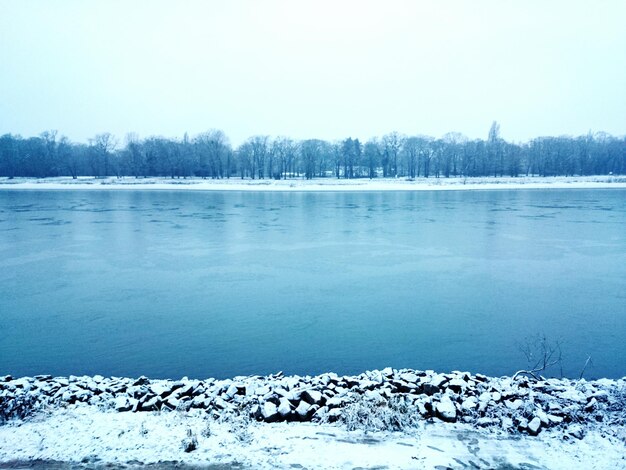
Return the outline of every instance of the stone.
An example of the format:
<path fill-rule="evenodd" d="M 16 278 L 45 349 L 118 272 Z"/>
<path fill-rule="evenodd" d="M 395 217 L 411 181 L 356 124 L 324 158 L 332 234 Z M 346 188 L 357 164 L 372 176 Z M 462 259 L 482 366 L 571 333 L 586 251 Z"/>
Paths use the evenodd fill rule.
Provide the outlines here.
<path fill-rule="evenodd" d="M 294 399 L 293 394 L 292 392 L 288 391 L 283 388 L 280 387 L 276 389 L 275 388 L 274 393 L 281 397 L 288 398 L 286 399 L 292 400 Z"/>
<path fill-rule="evenodd" d="M 405 382 L 413 384 L 417 383 L 419 377 L 415 374 L 406 372 L 408 373 L 404 373 L 400 374 L 400 379 L 404 381 Z"/>
<path fill-rule="evenodd" d="M 594 409 L 597 405 L 597 401 L 595 398 L 591 398 L 591 399 L 584 408 L 586 412 L 587 411 L 590 412 L 594 410 Z"/>
<path fill-rule="evenodd" d="M 301 420 L 304 420 L 309 417 L 309 413 L 312 409 L 312 405 L 303 400 L 298 405 L 295 410 L 295 413 L 299 416 Z"/>
<path fill-rule="evenodd" d="M 364 398 L 378 404 L 386 401 L 377 390 L 367 390 L 363 395 Z"/>
<path fill-rule="evenodd" d="M 563 418 L 561 417 L 550 414 L 548 414 L 547 417 L 549 421 L 553 424 L 559 424 L 563 422 Z"/>
<path fill-rule="evenodd" d="M 423 384 L 421 388 L 422 392 L 423 393 L 429 396 L 431 396 L 435 394 L 440 392 L 440 390 L 438 386 L 428 383 L 424 384 Z"/>
<path fill-rule="evenodd" d="M 142 411 L 156 411 L 159 409 L 160 401 L 158 397 L 154 396 L 153 397 L 143 401 L 143 402 L 140 401 L 139 409 Z"/>
<path fill-rule="evenodd" d="M 180 403 L 180 400 L 170 395 L 165 399 L 164 404 L 169 408 L 173 410 L 177 409 Z"/>
<path fill-rule="evenodd" d="M 421 416 L 425 418 L 429 416 L 430 416 L 430 412 L 426 407 L 424 402 L 420 400 L 414 403 L 416 405 Z"/>
<path fill-rule="evenodd" d="M 264 386 L 257 387 L 254 391 L 255 395 L 260 396 L 264 396 L 270 393 L 271 391 L 270 387 L 266 385 L 262 385 Z"/>
<path fill-rule="evenodd" d="M 581 425 L 575 424 L 574 425 L 570 425 L 567 430 L 567 434 L 575 438 L 580 440 L 583 439 L 585 432 L 584 434 L 584 430 Z"/>
<path fill-rule="evenodd" d="M 123 396 L 119 396 L 121 397 L 116 397 L 114 401 L 114 406 L 115 410 L 119 412 L 123 412 L 130 411 L 132 408 L 127 397 Z"/>
<path fill-rule="evenodd" d="M 458 393 L 462 392 L 463 391 L 468 388 L 469 384 L 464 380 L 459 378 L 454 378 L 447 382 L 446 386 L 451 389 Z"/>
<path fill-rule="evenodd" d="M 169 394 L 172 390 L 171 386 L 168 385 L 163 383 L 153 383 L 150 385 L 150 389 L 155 395 L 163 397 Z"/>
<path fill-rule="evenodd" d="M 285 418 L 289 416 L 292 410 L 290 400 L 285 397 L 281 397 L 280 400 L 279 407 L 278 405 L 277 412 L 284 418 Z"/>
<path fill-rule="evenodd" d="M 213 403 L 214 407 L 219 409 L 221 410 L 225 409 L 229 407 L 229 405 L 224 399 L 219 396 L 218 396 L 214 398 Z"/>
<path fill-rule="evenodd" d="M 475 409 L 478 405 L 476 398 L 472 396 L 470 396 L 462 402 L 461 407 L 463 410 L 467 411 L 471 411 Z"/>
<path fill-rule="evenodd" d="M 318 404 L 321 402 L 322 398 L 322 393 L 316 390 L 306 390 L 301 393 L 301 399 L 312 405 L 314 404 Z"/>
<path fill-rule="evenodd" d="M 476 420 L 476 425 L 482 427 L 492 426 L 493 425 L 498 423 L 498 419 L 486 417 L 482 417 Z"/>
<path fill-rule="evenodd" d="M 273 422 L 278 420 L 280 416 L 277 406 L 273 403 L 268 401 L 263 404 L 260 408 L 260 415 L 263 420 L 267 422 Z"/>
<path fill-rule="evenodd" d="M 562 399 L 572 401 L 578 403 L 582 403 L 586 402 L 586 397 L 582 392 L 572 389 L 567 389 L 567 390 L 558 394 L 558 397 Z"/>
<path fill-rule="evenodd" d="M 146 377 L 145 376 L 141 376 L 136 380 L 134 381 L 132 385 L 135 386 L 139 386 L 146 385 L 150 384 L 150 380 Z"/>
<path fill-rule="evenodd" d="M 332 422 L 336 421 L 341 418 L 342 414 L 342 410 L 340 408 L 336 408 L 328 411 L 327 416 L 329 421 Z"/>
<path fill-rule="evenodd" d="M 529 433 L 534 436 L 538 434 L 540 430 L 542 422 L 541 421 L 539 417 L 535 417 L 528 423 L 527 428 Z"/>
<path fill-rule="evenodd" d="M 456 417 L 457 411 L 455 405 L 447 395 L 444 395 L 441 400 L 437 403 L 436 407 L 436 411 L 437 417 L 443 421 L 448 422 L 456 422 Z"/>
<path fill-rule="evenodd" d="M 192 396 L 193 391 L 195 387 L 194 384 L 188 384 L 181 387 L 179 387 L 176 391 L 176 396 L 179 398 L 188 396 Z"/>
<path fill-rule="evenodd" d="M 439 388 L 446 382 L 448 381 L 448 379 L 445 375 L 441 374 L 434 374 L 427 382 L 427 383 L 436 387 Z"/>
<path fill-rule="evenodd" d="M 237 385 L 233 383 L 228 388 L 225 393 L 224 392 L 225 397 L 229 398 L 229 399 L 233 397 L 238 393 L 238 389 Z"/>
<path fill-rule="evenodd" d="M 339 396 L 336 396 L 331 398 L 326 401 L 326 405 L 330 408 L 332 407 L 333 408 L 340 407 L 344 404 L 345 400 L 344 398 Z"/>
<path fill-rule="evenodd" d="M 505 403 L 506 407 L 512 410 L 516 410 L 523 406 L 524 402 L 522 400 L 518 399 L 513 401 L 509 400 L 505 401 Z"/>

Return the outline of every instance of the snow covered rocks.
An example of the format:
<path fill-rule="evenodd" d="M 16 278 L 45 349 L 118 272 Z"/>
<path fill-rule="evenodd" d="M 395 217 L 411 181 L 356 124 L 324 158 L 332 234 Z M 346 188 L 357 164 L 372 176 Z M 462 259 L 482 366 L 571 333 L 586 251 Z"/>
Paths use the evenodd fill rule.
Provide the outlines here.
<path fill-rule="evenodd" d="M 563 429 L 564 438 L 580 438 L 588 425 L 626 425 L 626 379 L 593 381 L 560 379 L 537 380 L 521 377 L 514 380 L 509 377 L 494 378 L 465 372 L 439 373 L 432 371 L 398 370 L 387 368 L 380 371 L 368 371 L 356 376 L 339 376 L 331 372 L 314 377 L 286 376 L 281 373 L 263 377 L 255 376 L 221 380 L 151 380 L 147 378 L 59 377 L 43 376 L 16 378 L 9 376 L 0 377 L 0 423 L 13 419 L 25 419 L 37 412 L 55 407 L 66 407 L 81 404 L 119 412 L 138 412 L 203 410 L 214 418 L 243 415 L 264 422 L 292 421 L 339 422 L 354 428 L 399 429 L 412 425 L 418 420 L 435 420 L 443 422 L 460 422 L 534 436 L 546 429 Z"/>

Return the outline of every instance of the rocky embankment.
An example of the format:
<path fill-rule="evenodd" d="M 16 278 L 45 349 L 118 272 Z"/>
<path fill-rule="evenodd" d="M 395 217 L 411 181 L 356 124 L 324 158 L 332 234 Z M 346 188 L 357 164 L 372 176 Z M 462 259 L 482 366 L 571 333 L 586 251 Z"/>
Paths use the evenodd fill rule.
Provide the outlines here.
<path fill-rule="evenodd" d="M 548 428 L 563 428 L 567 437 L 581 438 L 590 426 L 609 428 L 626 424 L 626 378 L 616 380 L 602 379 L 594 381 L 558 379 L 538 380 L 526 377 L 490 377 L 462 372 L 436 373 L 432 371 L 398 370 L 387 368 L 380 371 L 369 371 L 356 376 L 341 376 L 331 373 L 310 377 L 276 375 L 240 377 L 224 380 L 151 380 L 147 378 L 61 377 L 43 376 L 16 378 L 0 376 L 0 422 L 16 418 L 22 419 L 39 412 L 80 403 L 121 412 L 146 412 L 202 409 L 215 418 L 244 417 L 266 422 L 286 421 L 343 422 L 351 429 L 402 430 L 421 420 L 468 423 L 481 427 L 535 435 Z"/>

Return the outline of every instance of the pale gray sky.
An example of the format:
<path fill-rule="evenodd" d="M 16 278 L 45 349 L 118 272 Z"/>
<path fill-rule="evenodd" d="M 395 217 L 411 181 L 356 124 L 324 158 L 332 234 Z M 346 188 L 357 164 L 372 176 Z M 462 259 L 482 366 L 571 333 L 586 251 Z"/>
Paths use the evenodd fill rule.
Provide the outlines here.
<path fill-rule="evenodd" d="M 471 137 L 486 137 L 491 121 L 499 120 L 504 139 L 519 141 L 542 135 L 583 134 L 592 129 L 623 136 L 626 127 L 626 1 L 505 1 L 340 1 L 253 0 L 215 1 L 36 1 L 0 0 L 0 133 L 19 133 L 27 137 L 52 128 L 78 142 L 107 130 L 121 138 L 130 130 L 144 137 L 155 134 L 178 138 L 186 131 L 192 135 L 210 128 L 222 128 L 236 145 L 253 134 L 284 135 L 296 138 L 340 139 L 351 136 L 363 139 L 393 131 L 438 136 L 454 130 Z"/>

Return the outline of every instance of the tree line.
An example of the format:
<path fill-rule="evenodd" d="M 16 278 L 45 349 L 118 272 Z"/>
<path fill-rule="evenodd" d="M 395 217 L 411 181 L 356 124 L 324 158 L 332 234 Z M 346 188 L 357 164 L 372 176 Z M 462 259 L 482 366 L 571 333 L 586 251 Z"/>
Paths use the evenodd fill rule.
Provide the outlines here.
<path fill-rule="evenodd" d="M 253 136 L 234 149 L 222 130 L 210 130 L 190 138 L 186 133 L 181 139 L 158 137 L 139 138 L 136 134 L 127 134 L 121 142 L 109 133 L 97 134 L 86 143 L 75 143 L 53 131 L 46 131 L 35 137 L 24 138 L 18 135 L 7 134 L 0 136 L 0 177 L 19 177 L 90 176 L 97 177 L 120 176 L 184 178 L 188 177 L 274 179 L 329 177 L 350 178 L 402 177 L 406 178 L 504 176 L 557 176 L 626 174 L 626 137 L 615 137 L 602 132 L 580 136 L 538 137 L 524 143 L 510 143 L 501 138 L 498 123 L 494 121 L 486 139 L 470 139 L 458 133 L 449 133 L 438 139 L 421 135 L 409 136 L 394 132 L 364 142 L 352 137 L 333 142 L 319 139 L 294 140 L 286 137 Z"/>

